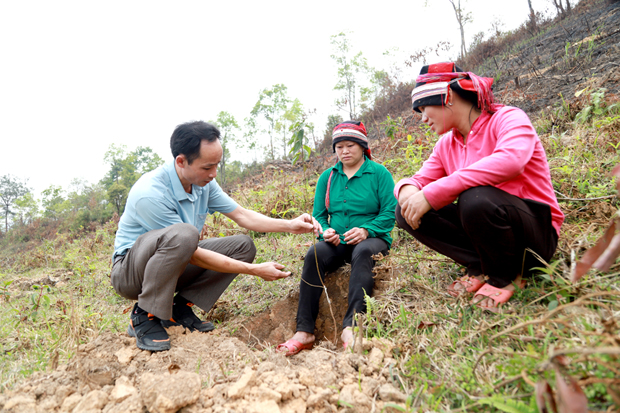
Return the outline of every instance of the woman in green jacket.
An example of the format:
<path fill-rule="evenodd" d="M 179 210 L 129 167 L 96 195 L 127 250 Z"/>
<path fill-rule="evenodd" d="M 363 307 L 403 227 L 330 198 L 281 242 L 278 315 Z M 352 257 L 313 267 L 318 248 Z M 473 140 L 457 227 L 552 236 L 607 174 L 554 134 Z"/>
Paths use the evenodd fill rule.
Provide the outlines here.
<path fill-rule="evenodd" d="M 385 167 L 371 160 L 366 129 L 362 122 L 348 121 L 336 126 L 332 131 L 333 147 L 339 160 L 337 164 L 322 173 L 316 187 L 313 215 L 325 230 L 316 246 L 316 260 L 314 246 L 310 247 L 306 255 L 301 279 L 296 332 L 292 338 L 277 347 L 277 351 L 285 352 L 287 356 L 293 355 L 304 349 L 312 348 L 315 339 L 314 332 L 320 297 L 322 293 L 322 280 L 327 272 L 336 270 L 346 262 L 351 262 L 351 274 L 349 283 L 348 308 L 344 318 L 341 339 L 345 348 L 353 341 L 354 313 L 364 313 L 366 309 L 364 294 L 371 296 L 374 283 L 372 268 L 375 262 L 371 256 L 380 253 L 387 254 L 392 241 L 390 233 L 394 226 L 396 201 L 392 193 L 394 186 L 393 178 Z"/>

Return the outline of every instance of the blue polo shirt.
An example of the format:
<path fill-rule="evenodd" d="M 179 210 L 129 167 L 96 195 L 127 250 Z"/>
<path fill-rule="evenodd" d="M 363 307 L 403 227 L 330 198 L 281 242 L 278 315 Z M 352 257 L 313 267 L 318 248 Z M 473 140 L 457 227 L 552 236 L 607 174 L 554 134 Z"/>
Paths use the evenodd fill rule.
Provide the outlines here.
<path fill-rule="evenodd" d="M 115 240 L 114 255 L 121 255 L 131 248 L 139 236 L 149 231 L 164 228 L 179 223 L 188 223 L 193 225 L 200 231 L 203 227 L 207 214 L 215 212 L 228 213 L 236 209 L 238 204 L 228 196 L 214 180 L 203 187 L 192 185 L 192 194 L 185 192 L 174 166 L 174 160 L 156 169 L 143 175 L 130 190 L 124 212 L 120 220 Z"/>

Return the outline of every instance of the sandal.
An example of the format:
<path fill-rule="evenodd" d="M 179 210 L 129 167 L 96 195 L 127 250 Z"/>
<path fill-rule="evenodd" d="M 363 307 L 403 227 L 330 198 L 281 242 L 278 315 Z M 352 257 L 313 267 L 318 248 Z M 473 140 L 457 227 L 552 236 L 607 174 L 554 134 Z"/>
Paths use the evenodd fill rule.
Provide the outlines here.
<path fill-rule="evenodd" d="M 301 351 L 307 349 L 313 349 L 314 342 L 303 344 L 295 339 L 290 339 L 284 343 L 280 344 L 276 347 L 276 351 L 280 351 L 280 349 L 286 349 L 285 357 L 291 356 L 297 354 Z"/>
<path fill-rule="evenodd" d="M 500 313 L 500 305 L 506 303 L 511 298 L 515 291 L 506 290 L 501 288 L 494 287 L 489 284 L 486 284 L 480 288 L 474 296 L 474 301 L 478 296 L 482 296 L 490 298 L 496 303 L 496 307 L 490 307 L 478 305 L 480 301 L 484 300 L 484 298 L 474 303 L 477 307 L 494 313 Z M 525 280 L 521 280 L 519 283 L 515 282 L 514 283 L 517 288 L 524 288 L 525 284 Z"/>
<path fill-rule="evenodd" d="M 484 284 L 485 286 L 485 281 L 481 281 L 473 276 L 466 275 L 451 283 L 447 290 L 450 295 L 454 297 L 458 297 L 466 292 L 475 292 L 479 290 Z M 458 283 L 466 288 L 463 290 L 455 290 L 454 287 Z"/>

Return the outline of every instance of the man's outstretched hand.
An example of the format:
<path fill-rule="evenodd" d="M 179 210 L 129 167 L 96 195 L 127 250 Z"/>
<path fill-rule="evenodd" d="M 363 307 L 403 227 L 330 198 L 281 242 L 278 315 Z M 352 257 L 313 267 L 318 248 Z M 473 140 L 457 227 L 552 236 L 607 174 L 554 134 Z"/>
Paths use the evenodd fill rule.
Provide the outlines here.
<path fill-rule="evenodd" d="M 285 272 L 281 271 L 284 267 L 283 265 L 278 263 L 272 262 L 266 262 L 268 263 L 253 264 L 252 275 L 258 276 L 266 281 L 274 281 L 280 279 L 289 277 L 291 274 L 291 272 Z"/>
<path fill-rule="evenodd" d="M 323 233 L 321 225 L 310 214 L 304 213 L 298 217 L 289 221 L 289 225 L 290 227 L 289 232 L 295 234 L 301 234 L 311 232 L 313 231 L 316 236 Z"/>

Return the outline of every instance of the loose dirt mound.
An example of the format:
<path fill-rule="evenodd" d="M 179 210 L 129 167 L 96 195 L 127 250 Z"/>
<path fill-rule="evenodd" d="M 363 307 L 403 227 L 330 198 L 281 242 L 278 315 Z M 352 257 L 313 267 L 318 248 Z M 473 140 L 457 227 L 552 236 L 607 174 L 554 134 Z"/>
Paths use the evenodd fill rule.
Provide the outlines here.
<path fill-rule="evenodd" d="M 69 365 L 62 365 L 49 374 L 37 373 L 27 382 L 0 397 L 0 406 L 4 412 L 177 412 L 279 412 L 336 411 L 336 406 L 356 405 L 356 411 L 381 411 L 387 402 L 404 405 L 405 397 L 393 384 L 395 379 L 390 377 L 392 346 L 388 341 L 375 340 L 362 343 L 369 355 L 363 356 L 349 352 L 336 352 L 320 346 L 290 358 L 269 350 L 257 351 L 236 338 L 225 337 L 219 332 L 207 334 L 187 333 L 180 327 L 170 328 L 172 349 L 166 352 L 154 353 L 137 349 L 134 340 L 125 334 L 104 334 L 88 344 L 80 346 L 77 356 Z"/>
<path fill-rule="evenodd" d="M 405 395 L 400 392 L 395 378 L 390 378 L 393 344 L 383 340 L 363 341 L 354 354 L 334 345 L 333 337 L 341 334 L 340 324 L 346 311 L 350 265 L 326 276 L 326 286 L 334 314 L 333 318 L 324 293 L 317 322 L 317 342 L 314 349 L 289 358 L 275 352 L 273 347 L 294 334 L 298 294 L 293 294 L 255 317 L 230 322 L 238 337 L 230 337 L 223 328 L 208 334 L 190 333 L 181 327 L 169 328 L 172 350 L 158 353 L 138 350 L 134 339 L 123 333 L 101 335 L 89 344 L 81 345 L 71 363 L 59 366 L 49 374 L 37 373 L 26 382 L 0 397 L 0 408 L 6 412 L 177 412 L 217 412 L 232 411 L 255 412 L 276 412 L 335 411 L 337 406 L 354 406 L 357 412 L 381 410 L 389 401 L 392 405 L 405 402 Z M 380 295 L 393 271 L 388 261 L 377 263 L 374 295 Z"/>

